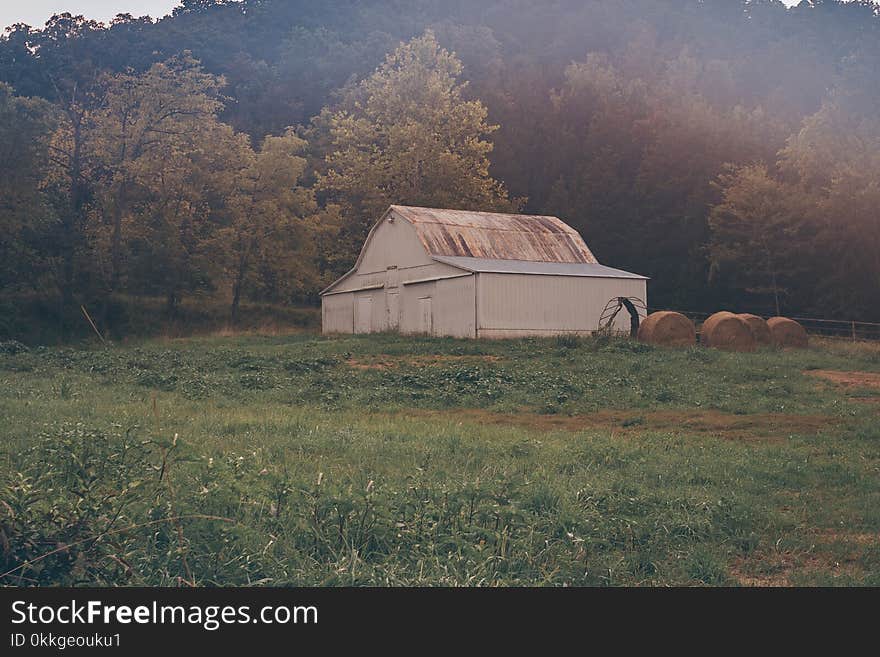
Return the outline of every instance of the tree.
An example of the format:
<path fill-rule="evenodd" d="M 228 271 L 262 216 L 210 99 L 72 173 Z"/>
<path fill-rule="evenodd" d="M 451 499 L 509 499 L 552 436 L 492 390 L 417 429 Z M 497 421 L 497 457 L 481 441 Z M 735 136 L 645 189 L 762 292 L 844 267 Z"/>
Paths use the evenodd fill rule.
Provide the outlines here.
<path fill-rule="evenodd" d="M 397 40 L 385 33 L 358 34 L 355 41 L 344 40 L 339 34 L 324 28 L 312 29 L 296 26 L 282 45 L 278 60 L 273 69 L 281 99 L 275 94 L 274 105 L 284 103 L 286 124 L 305 123 L 319 112 L 335 90 L 341 88 L 354 77 L 363 77 L 381 63 L 384 57 L 396 45 Z"/>
<path fill-rule="evenodd" d="M 55 283 L 58 290 L 63 333 L 68 331 L 67 319 L 73 311 L 75 290 L 89 288 L 90 247 L 86 236 L 87 226 L 94 209 L 94 185 L 95 163 L 91 146 L 94 113 L 104 100 L 100 71 L 95 62 L 96 50 L 92 39 L 102 31 L 99 23 L 66 13 L 52 17 L 41 31 L 18 30 L 28 50 L 39 55 L 39 69 L 34 75 L 33 85 L 43 87 L 55 106 L 55 129 L 49 145 L 49 164 L 46 169 L 43 185 L 55 219 L 54 238 L 48 246 L 46 255 L 53 264 Z"/>
<path fill-rule="evenodd" d="M 844 61 L 840 77 L 817 112 L 805 118 L 800 128 L 779 152 L 778 172 L 774 175 L 761 165 L 740 167 L 721 177 L 719 183 L 723 198 L 710 215 L 712 234 L 710 249 L 714 272 L 732 282 L 734 288 L 750 293 L 773 295 L 778 313 L 783 303 L 823 316 L 843 315 L 867 318 L 878 317 L 880 274 L 880 125 L 875 109 L 880 99 L 876 86 L 871 84 L 880 59 L 856 55 Z"/>
<path fill-rule="evenodd" d="M 497 127 L 487 123 L 487 109 L 477 100 L 464 100 L 462 95 L 465 85 L 456 81 L 463 67 L 455 56 L 440 47 L 430 31 L 399 46 L 372 75 L 347 91 L 339 109 L 324 109 L 316 123 L 314 132 L 324 132 L 327 143 L 326 171 L 319 176 L 317 187 L 327 200 L 341 205 L 348 221 L 350 256 L 363 239 L 371 221 L 391 203 L 455 208 L 508 210 L 517 206 L 517 202 L 511 202 L 504 186 L 489 174 L 489 158 L 493 145 L 486 139 Z"/>
<path fill-rule="evenodd" d="M 117 289 L 124 259 L 131 262 L 129 288 L 139 292 L 164 294 L 168 311 L 172 314 L 184 294 L 197 290 L 212 291 L 228 283 L 231 293 L 231 316 L 235 321 L 244 292 L 281 301 L 300 283 L 314 281 L 309 236 L 314 205 L 312 193 L 297 184 L 307 165 L 301 154 L 306 144 L 292 130 L 280 137 L 267 137 L 259 151 L 254 151 L 247 136 L 219 121 L 217 114 L 222 106 L 219 93 L 223 80 L 204 73 L 198 62 L 186 55 L 152 67 L 144 74 L 125 73 L 109 79 L 106 101 L 95 122 L 102 173 L 102 207 L 105 219 L 95 227 L 105 235 L 93 237 L 110 255 L 111 291 Z"/>
<path fill-rule="evenodd" d="M 700 307 L 707 299 L 705 246 L 709 237 L 708 214 L 719 193 L 711 184 L 726 162 L 741 163 L 773 156 L 783 134 L 759 111 L 747 112 L 741 108 L 717 109 L 700 91 L 699 80 L 713 77 L 707 68 L 685 52 L 667 64 L 662 77 L 648 80 L 628 76 L 606 56 L 592 53 L 582 62 L 571 63 L 565 70 L 563 85 L 552 93 L 545 115 L 531 130 L 538 136 L 534 148 L 521 158 L 524 162 L 540 161 L 544 168 L 534 172 L 545 191 L 532 193 L 538 210 L 558 213 L 584 234 L 599 259 L 652 276 L 652 296 L 680 308 Z"/>
<path fill-rule="evenodd" d="M 712 233 L 709 249 L 713 275 L 725 275 L 732 279 L 734 287 L 755 295 L 760 299 L 772 298 L 777 316 L 781 315 L 785 299 L 794 288 L 803 288 L 814 261 L 810 256 L 814 235 L 808 220 L 815 201 L 802 190 L 773 179 L 764 165 L 757 164 L 733 168 L 718 179 L 722 192 L 722 201 L 713 207 L 709 220 Z"/>
<path fill-rule="evenodd" d="M 283 136 L 265 138 L 259 151 L 255 151 L 248 145 L 240 150 L 241 162 L 233 180 L 226 209 L 229 214 L 229 225 L 216 232 L 217 251 L 226 254 L 225 276 L 231 283 L 231 320 L 236 322 L 242 295 L 246 288 L 253 290 L 255 296 L 288 301 L 296 284 L 314 280 L 313 256 L 310 252 L 311 219 L 316 209 L 312 192 L 299 184 L 306 167 L 306 160 L 301 155 L 307 144 L 292 131 L 288 130 Z"/>
<path fill-rule="evenodd" d="M 211 240 L 221 224 L 218 216 L 222 211 L 226 199 L 233 189 L 234 167 L 247 143 L 247 137 L 234 132 L 232 128 L 214 119 L 203 120 L 183 141 L 172 139 L 162 141 L 138 174 L 137 183 L 139 194 L 126 223 L 128 272 L 127 289 L 135 293 L 163 295 L 166 300 L 166 309 L 169 315 L 174 315 L 183 296 L 194 291 L 210 291 L 216 288 L 217 254 L 210 249 Z"/>
<path fill-rule="evenodd" d="M 824 265 L 815 300 L 827 312 L 845 313 L 861 317 L 880 318 L 880 200 L 880 120 L 876 112 L 880 96 L 875 80 L 880 66 L 880 56 L 852 56 L 843 63 L 842 73 L 820 109 L 804 120 L 801 130 L 790 138 L 786 147 L 780 153 L 782 172 L 810 191 L 816 200 L 812 214 L 823 256 L 819 262 Z"/>
<path fill-rule="evenodd" d="M 548 175 L 554 178 L 545 202 L 550 211 L 558 214 L 582 232 L 599 258 L 606 258 L 622 267 L 645 267 L 644 254 L 629 246 L 645 228 L 646 217 L 640 215 L 633 203 L 635 184 L 650 135 L 639 128 L 647 121 L 649 111 L 647 86 L 643 81 L 626 79 L 602 56 L 590 53 L 584 62 L 573 63 L 566 68 L 564 85 L 552 93 L 548 110 L 547 127 L 541 134 L 545 135 L 536 154 L 545 165 Z"/>
<path fill-rule="evenodd" d="M 109 247 L 110 257 L 108 295 L 118 290 L 123 264 L 123 228 L 132 211 L 132 204 L 142 189 L 150 185 L 149 179 L 158 175 L 170 150 L 195 150 L 206 123 L 214 122 L 223 104 L 219 96 L 224 80 L 204 72 L 199 63 L 188 54 L 155 64 L 146 72 L 139 75 L 131 71 L 107 77 L 103 104 L 92 116 L 94 156 L 100 171 L 102 204 L 107 215 L 106 222 L 110 234 Z"/>
<path fill-rule="evenodd" d="M 51 216 L 42 185 L 42 179 L 47 165 L 49 140 L 52 130 L 52 108 L 46 101 L 16 97 L 10 87 L 0 83 L 0 290 L 7 291 L 14 287 L 26 287 L 39 281 L 45 265 L 45 241 L 49 233 Z"/>
<path fill-rule="evenodd" d="M 57 239 L 52 251 L 56 265 L 56 282 L 60 295 L 60 317 L 65 318 L 73 307 L 74 287 L 83 275 L 84 252 L 87 248 L 86 232 L 89 215 L 93 208 L 93 182 L 94 162 L 90 148 L 91 119 L 92 113 L 99 103 L 99 93 L 96 89 L 85 90 L 74 84 L 67 91 L 67 95 L 62 95 L 57 104 L 57 126 L 50 143 L 50 165 L 47 169 L 45 185 L 57 223 Z"/>

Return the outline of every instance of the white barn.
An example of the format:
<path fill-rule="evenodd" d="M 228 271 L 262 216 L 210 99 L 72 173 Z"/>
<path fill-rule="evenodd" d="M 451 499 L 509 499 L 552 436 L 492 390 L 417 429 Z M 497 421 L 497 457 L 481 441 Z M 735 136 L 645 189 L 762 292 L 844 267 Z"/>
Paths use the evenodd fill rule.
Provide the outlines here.
<path fill-rule="evenodd" d="M 476 212 L 392 205 L 371 229 L 354 267 L 322 292 L 322 328 L 324 333 L 363 333 L 393 331 L 409 334 L 479 338 L 499 338 L 591 333 L 598 330 L 605 305 L 619 297 L 637 298 L 646 304 L 646 277 L 600 265 L 578 233 L 556 217 Z M 629 332 L 630 315 L 620 312 L 612 327 Z"/>

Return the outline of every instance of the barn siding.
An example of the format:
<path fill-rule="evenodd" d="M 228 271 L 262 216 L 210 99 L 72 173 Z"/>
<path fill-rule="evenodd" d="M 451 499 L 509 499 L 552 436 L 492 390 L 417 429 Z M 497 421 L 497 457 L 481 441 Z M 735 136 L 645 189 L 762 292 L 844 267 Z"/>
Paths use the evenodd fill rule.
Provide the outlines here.
<path fill-rule="evenodd" d="M 322 329 L 323 333 L 352 333 L 354 329 L 353 307 L 354 299 L 354 294 L 350 293 L 329 295 L 322 298 Z"/>
<path fill-rule="evenodd" d="M 436 291 L 436 281 L 430 281 L 421 283 L 403 286 L 401 293 L 401 311 L 400 332 L 406 334 L 417 334 L 421 332 L 420 315 L 420 305 L 419 300 L 423 298 L 434 298 Z M 434 311 L 436 315 L 436 307 Z"/>
<path fill-rule="evenodd" d="M 600 316 L 608 301 L 619 296 L 634 296 L 646 301 L 646 281 L 639 279 L 623 279 L 482 273 L 478 275 L 477 288 L 478 318 L 479 324 L 478 337 L 493 338 L 550 335 L 564 333 L 590 333 L 598 329 Z M 629 331 L 629 314 L 624 312 L 618 316 L 614 327 L 624 331 Z"/>
<path fill-rule="evenodd" d="M 475 275 L 436 281 L 435 293 L 436 305 L 434 328 L 434 334 L 455 337 L 475 337 Z"/>
<path fill-rule="evenodd" d="M 601 313 L 608 301 L 617 296 L 634 296 L 646 301 L 646 281 L 638 279 L 619 279 L 483 273 L 409 284 L 387 289 L 383 288 L 325 295 L 322 300 L 322 323 L 324 333 L 357 333 L 356 327 L 368 325 L 370 333 L 394 329 L 388 292 L 398 293 L 399 332 L 417 334 L 422 332 L 419 298 L 431 298 L 433 335 L 493 338 L 552 335 L 562 333 L 588 333 L 597 330 Z M 447 271 L 437 271 L 427 266 L 399 273 L 401 282 L 425 277 L 449 275 Z M 614 327 L 624 332 L 629 329 L 629 314 L 622 311 Z M 359 322 L 359 316 L 366 302 L 360 299 L 369 299 L 369 318 Z M 461 270 L 447 268 L 461 275 Z"/>
<path fill-rule="evenodd" d="M 433 264 L 432 260 L 423 247 L 412 225 L 405 220 L 399 219 L 389 223 L 388 218 L 375 228 L 366 246 L 358 268 L 360 274 L 380 273 L 384 276 L 387 266 L 396 265 L 401 269 Z"/>
<path fill-rule="evenodd" d="M 403 286 L 400 299 L 400 332 L 407 334 L 425 334 L 422 315 L 425 304 L 420 300 L 428 298 L 432 315 L 431 334 L 436 336 L 475 337 L 475 314 L 474 275 L 466 275 L 461 277 L 422 282 Z"/>

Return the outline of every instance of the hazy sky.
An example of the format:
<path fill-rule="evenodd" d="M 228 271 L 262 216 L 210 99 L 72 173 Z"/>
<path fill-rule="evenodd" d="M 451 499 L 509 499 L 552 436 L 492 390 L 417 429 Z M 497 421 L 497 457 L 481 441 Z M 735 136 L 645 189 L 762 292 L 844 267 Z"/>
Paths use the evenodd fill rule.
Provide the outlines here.
<path fill-rule="evenodd" d="M 84 15 L 97 20 L 108 21 L 119 13 L 130 13 L 136 16 L 149 15 L 155 18 L 166 15 L 179 4 L 178 0 L 0 0 L 0 27 L 5 27 L 22 21 L 35 27 L 41 27 L 52 14 L 67 12 Z M 789 6 L 797 4 L 801 0 L 782 0 Z"/>
<path fill-rule="evenodd" d="M 4 27 L 20 22 L 41 27 L 51 15 L 66 12 L 85 15 L 86 17 L 107 22 L 118 13 L 129 13 L 136 16 L 150 15 L 156 18 L 166 15 L 179 4 L 179 0 L 0 0 L 0 26 Z"/>

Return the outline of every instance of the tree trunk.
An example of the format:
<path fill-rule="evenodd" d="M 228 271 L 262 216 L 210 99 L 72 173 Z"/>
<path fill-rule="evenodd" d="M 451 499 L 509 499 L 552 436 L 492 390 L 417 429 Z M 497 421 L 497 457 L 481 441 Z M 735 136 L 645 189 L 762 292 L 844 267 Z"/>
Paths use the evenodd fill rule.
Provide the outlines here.
<path fill-rule="evenodd" d="M 167 292 L 166 301 L 166 314 L 172 318 L 176 316 L 177 312 L 177 307 L 179 300 L 178 296 L 175 290 L 171 290 Z"/>
<path fill-rule="evenodd" d="M 777 284 L 777 277 L 775 269 L 774 269 L 772 274 L 773 290 L 775 305 L 776 312 L 776 316 L 781 316 L 778 287 Z"/>
<path fill-rule="evenodd" d="M 237 323 L 238 319 L 238 314 L 240 302 L 240 296 L 241 288 L 238 283 L 233 283 L 233 295 L 230 312 L 230 318 L 233 325 Z"/>
<path fill-rule="evenodd" d="M 123 206 L 127 190 L 127 186 L 126 181 L 123 181 L 118 189 L 114 200 L 113 221 L 111 243 L 111 260 L 110 293 L 115 292 L 118 288 L 121 275 L 122 257 L 122 230 Z"/>
<path fill-rule="evenodd" d="M 238 320 L 238 315 L 242 289 L 247 267 L 247 260 L 244 253 L 239 260 L 238 267 L 232 290 L 232 300 L 230 312 L 231 322 L 234 325 Z"/>
<path fill-rule="evenodd" d="M 75 116 L 70 118 L 73 126 L 73 149 L 70 155 L 69 174 L 70 180 L 68 204 L 63 214 L 62 227 L 62 265 L 59 285 L 60 289 L 62 337 L 67 338 L 72 332 L 72 326 L 68 321 L 72 314 L 74 295 L 75 263 L 79 226 L 82 222 L 82 214 L 85 204 L 85 192 L 82 179 L 82 142 L 81 117 Z"/>

